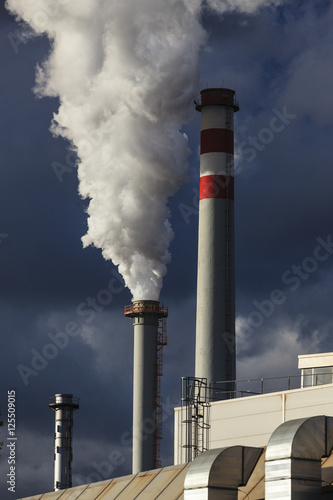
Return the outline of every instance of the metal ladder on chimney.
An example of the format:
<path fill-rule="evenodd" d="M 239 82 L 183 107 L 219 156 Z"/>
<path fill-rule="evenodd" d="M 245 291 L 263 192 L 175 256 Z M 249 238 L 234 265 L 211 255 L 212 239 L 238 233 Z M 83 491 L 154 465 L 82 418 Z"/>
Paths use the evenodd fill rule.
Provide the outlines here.
<path fill-rule="evenodd" d="M 159 322 L 157 344 L 157 361 L 156 384 L 156 419 L 155 438 L 156 436 L 155 444 L 156 448 L 155 453 L 155 469 L 161 468 L 160 449 L 160 442 L 162 438 L 162 420 L 163 422 L 162 405 L 163 405 L 161 393 L 161 378 L 163 374 L 163 348 L 167 343 L 166 317 L 160 317 Z"/>

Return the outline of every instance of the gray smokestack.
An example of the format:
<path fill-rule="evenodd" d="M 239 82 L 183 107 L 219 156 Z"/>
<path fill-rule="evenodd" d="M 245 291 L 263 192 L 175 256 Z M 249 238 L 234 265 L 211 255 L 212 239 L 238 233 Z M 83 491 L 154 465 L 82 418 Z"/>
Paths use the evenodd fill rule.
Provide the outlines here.
<path fill-rule="evenodd" d="M 55 491 L 72 487 L 72 468 L 71 464 L 72 460 L 72 438 L 73 416 L 73 412 L 80 407 L 78 398 L 73 398 L 73 394 L 56 394 L 54 398 L 50 398 L 49 407 L 55 411 L 55 442 L 54 465 L 54 489 Z"/>
<path fill-rule="evenodd" d="M 136 473 L 156 468 L 158 464 L 159 424 L 157 416 L 160 404 L 158 390 L 158 341 L 159 319 L 167 316 L 167 309 L 160 306 L 159 301 L 141 300 L 135 300 L 132 305 L 125 307 L 125 316 L 133 318 L 134 332 L 134 356 L 133 379 L 133 440 L 132 473 Z"/>
<path fill-rule="evenodd" d="M 235 369 L 235 291 L 234 268 L 234 183 L 233 160 L 234 147 L 233 128 L 233 114 L 239 109 L 233 89 L 206 89 L 201 92 L 201 102 L 196 108 L 201 114 L 200 191 L 199 214 L 198 269 L 197 292 L 196 349 L 195 377 L 206 378 L 208 383 L 219 381 L 234 380 L 236 376 Z M 229 397 L 228 392 L 212 392 L 211 399 L 225 399 Z M 233 388 L 231 384 L 226 384 L 221 390 L 228 391 Z"/>

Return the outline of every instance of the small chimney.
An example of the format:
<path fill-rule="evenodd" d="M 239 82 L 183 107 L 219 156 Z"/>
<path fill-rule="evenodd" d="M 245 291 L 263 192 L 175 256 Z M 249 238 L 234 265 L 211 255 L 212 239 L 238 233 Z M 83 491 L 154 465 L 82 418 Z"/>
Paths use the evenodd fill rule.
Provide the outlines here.
<path fill-rule="evenodd" d="M 79 408 L 79 398 L 73 398 L 73 394 L 56 394 L 54 398 L 50 398 L 49 407 L 55 411 L 55 438 L 54 469 L 54 491 L 56 491 L 72 487 L 72 439 L 73 417 L 73 412 Z"/>

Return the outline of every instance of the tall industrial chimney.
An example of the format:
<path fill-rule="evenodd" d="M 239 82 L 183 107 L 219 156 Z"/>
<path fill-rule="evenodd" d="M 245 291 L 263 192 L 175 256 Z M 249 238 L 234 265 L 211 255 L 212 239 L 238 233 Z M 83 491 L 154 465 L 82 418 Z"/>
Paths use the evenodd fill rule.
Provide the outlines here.
<path fill-rule="evenodd" d="M 80 407 L 78 398 L 73 398 L 73 394 L 56 394 L 54 398 L 50 398 L 49 407 L 55 411 L 55 438 L 54 469 L 54 490 L 56 491 L 72 487 L 72 438 L 73 416 L 73 412 Z"/>
<path fill-rule="evenodd" d="M 195 106 L 201 113 L 200 187 L 197 296 L 196 349 L 195 374 L 196 378 L 206 378 L 208 383 L 235 380 L 235 291 L 234 268 L 234 151 L 233 114 L 240 109 L 233 90 L 222 88 L 209 88 L 201 91 L 201 102 Z M 226 399 L 231 396 L 232 384 L 226 384 L 220 393 L 213 388 L 210 395 L 211 399 Z"/>
<path fill-rule="evenodd" d="M 134 332 L 134 356 L 133 379 L 133 441 L 132 464 L 132 473 L 146 471 L 159 467 L 159 441 L 161 437 L 161 427 L 162 421 L 161 416 L 160 381 L 159 377 L 162 373 L 162 348 L 166 343 L 165 325 L 162 320 L 166 318 L 168 314 L 167 308 L 161 306 L 158 301 L 144 300 L 135 300 L 132 305 L 125 307 L 125 316 L 133 318 Z"/>

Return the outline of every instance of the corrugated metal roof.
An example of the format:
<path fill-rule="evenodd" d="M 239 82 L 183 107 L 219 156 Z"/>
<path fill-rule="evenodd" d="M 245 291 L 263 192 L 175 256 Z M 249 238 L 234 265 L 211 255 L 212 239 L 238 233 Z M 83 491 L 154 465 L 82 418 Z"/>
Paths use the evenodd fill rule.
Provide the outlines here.
<path fill-rule="evenodd" d="M 183 500 L 184 496 L 184 481 L 190 464 L 182 464 L 164 468 L 116 478 L 96 483 L 78 486 L 70 489 L 36 495 L 21 500 Z M 238 500 L 255 500 L 264 499 L 265 463 L 265 453 L 263 453 L 258 461 L 250 478 L 246 485 L 239 487 L 238 496 Z M 322 472 L 323 498 L 333 498 L 333 489 L 331 485 L 333 482 L 333 453 L 329 457 L 322 460 Z"/>
<path fill-rule="evenodd" d="M 77 496 L 70 497 L 71 499 L 72 500 L 76 500 L 76 498 L 80 498 L 80 500 L 92 500 L 96 498 L 100 498 L 100 496 L 108 486 L 114 480 L 111 479 L 103 481 L 89 484 L 84 490 L 82 493 Z M 44 500 L 49 500 L 46 496 Z M 72 489 L 68 489 L 70 490 L 65 490 L 68 492 Z M 62 496 L 61 499 L 59 500 L 62 500 Z"/>
<path fill-rule="evenodd" d="M 29 500 L 40 500 L 42 498 L 43 494 L 38 494 L 40 495 L 37 495 L 29 497 L 28 496 Z M 21 498 L 23 499 L 18 499 L 21 500 L 27 500 L 25 499 Z"/>
<path fill-rule="evenodd" d="M 176 466 L 168 467 L 161 470 L 159 474 L 155 476 L 154 480 L 148 484 L 144 490 L 137 496 L 138 500 L 142 500 L 147 498 L 152 499 L 164 500 L 177 499 L 183 493 L 185 476 L 190 464 L 186 464 L 180 467 Z"/>
<path fill-rule="evenodd" d="M 104 500 L 123 499 L 125 494 L 125 498 L 129 499 L 133 499 L 137 497 L 137 496 L 154 477 L 155 475 L 159 473 L 160 469 L 158 470 L 135 475 L 122 477 L 114 479 L 107 487 L 103 489 L 98 497 L 99 500 Z M 87 496 L 87 500 L 90 500 L 96 496 Z M 89 487 L 86 494 L 89 495 Z"/>
<path fill-rule="evenodd" d="M 50 499 L 48 500 L 57 500 L 61 498 L 63 493 L 61 490 L 59 491 L 52 492 L 48 498 Z M 44 496 L 42 496 L 41 499 L 43 500 Z"/>
<path fill-rule="evenodd" d="M 20 500 L 96 500 L 132 500 L 136 499 L 143 500 L 180 500 L 183 498 L 184 480 L 189 464 L 183 464 L 154 470 L 112 479 L 87 485 L 84 485 L 60 491 L 47 493 L 27 498 Z"/>
<path fill-rule="evenodd" d="M 29 497 L 27 498 L 30 500 L 42 500 L 46 498 L 48 499 L 46 500 L 58 500 L 64 492 L 62 491 L 53 491 L 53 492 L 41 494 Z M 19 500 L 26 500 L 25 498 L 23 499 L 23 498 Z M 47 497 L 45 496 L 48 495 Z"/>
<path fill-rule="evenodd" d="M 118 498 L 118 496 L 123 490 L 127 489 L 127 486 L 135 479 L 136 475 L 127 475 L 129 476 L 125 476 L 113 479 L 109 484 L 102 492 L 99 498 L 104 500 Z"/>
<path fill-rule="evenodd" d="M 63 495 L 64 491 L 53 491 L 53 492 L 35 495 L 35 496 L 28 497 L 28 499 L 24 498 L 18 500 L 42 500 L 46 498 L 48 499 L 46 500 L 57 500 Z M 47 497 L 45 496 L 48 495 Z"/>
<path fill-rule="evenodd" d="M 79 497 L 79 496 L 83 491 L 87 489 L 88 485 L 86 484 L 84 485 L 83 485 L 68 489 L 64 491 L 60 491 L 57 493 L 61 493 L 61 495 L 60 500 L 74 500 Z M 46 498 L 44 496 L 42 499 L 43 500 L 43 498 Z"/>

